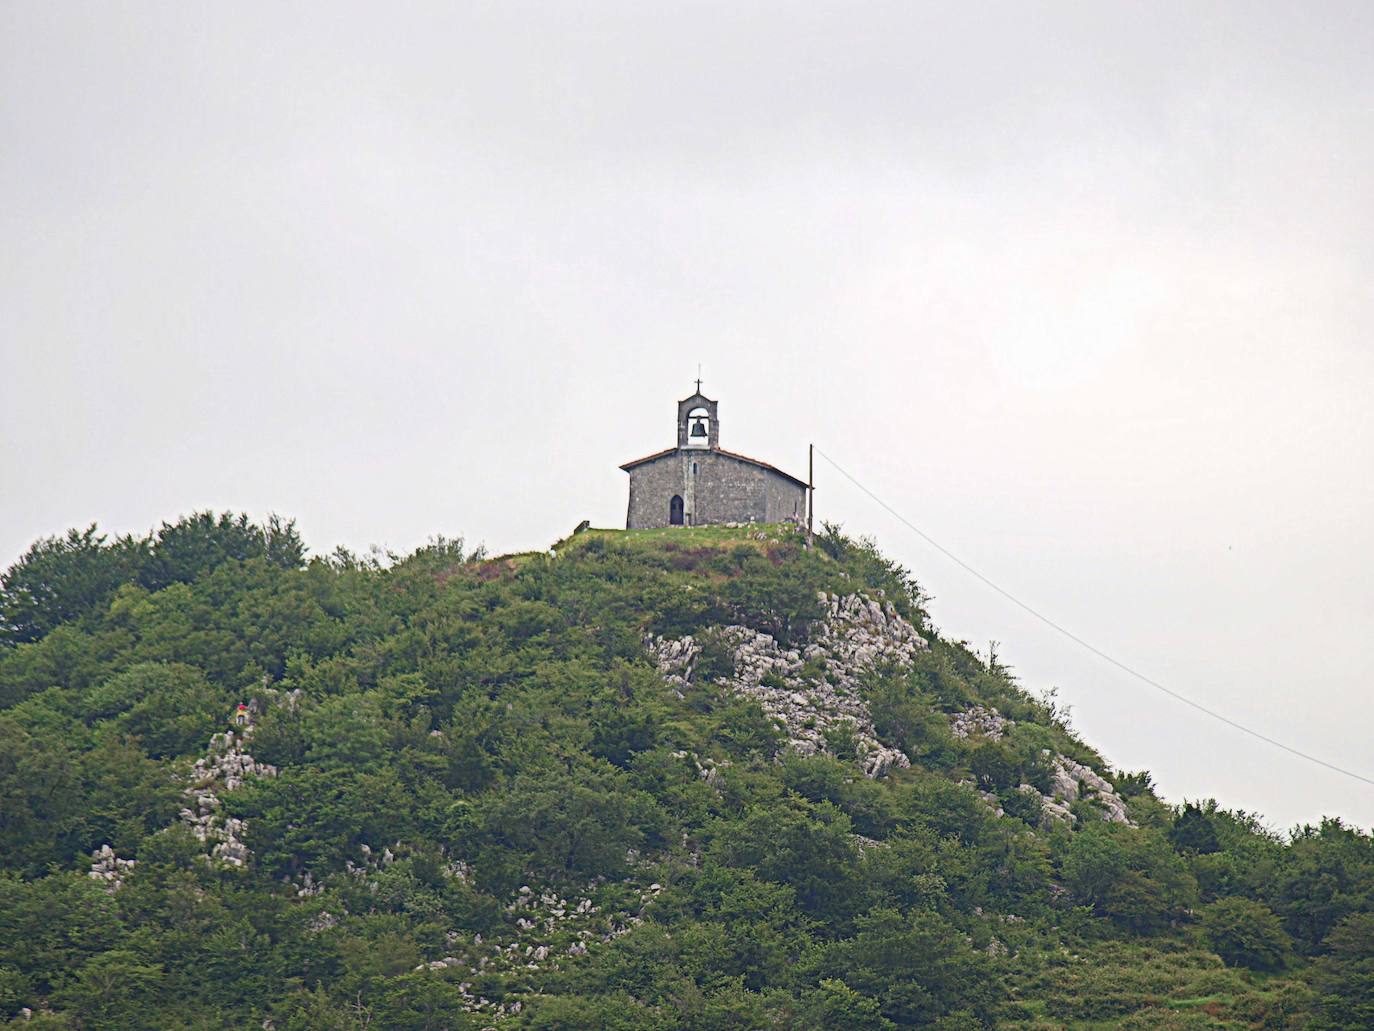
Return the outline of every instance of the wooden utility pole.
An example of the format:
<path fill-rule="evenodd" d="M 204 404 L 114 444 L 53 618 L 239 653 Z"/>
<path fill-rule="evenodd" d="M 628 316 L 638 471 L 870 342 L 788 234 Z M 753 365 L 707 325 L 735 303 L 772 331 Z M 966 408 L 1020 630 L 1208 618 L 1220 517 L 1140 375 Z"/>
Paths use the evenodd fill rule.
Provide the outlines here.
<path fill-rule="evenodd" d="M 808 457 L 808 501 L 807 526 L 808 544 L 812 543 L 814 535 L 814 445 L 810 443 Z"/>

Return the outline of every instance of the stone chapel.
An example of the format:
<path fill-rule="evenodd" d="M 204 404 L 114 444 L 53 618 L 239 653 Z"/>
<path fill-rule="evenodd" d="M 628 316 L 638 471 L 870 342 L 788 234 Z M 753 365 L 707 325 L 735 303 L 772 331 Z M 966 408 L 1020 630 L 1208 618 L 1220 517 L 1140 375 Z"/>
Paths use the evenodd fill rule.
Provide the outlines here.
<path fill-rule="evenodd" d="M 696 393 L 677 403 L 677 445 L 619 466 L 630 476 L 627 529 L 688 525 L 789 521 L 805 523 L 807 514 L 807 483 L 763 461 L 721 449 L 719 445 L 718 403 L 702 394 L 698 380 Z"/>

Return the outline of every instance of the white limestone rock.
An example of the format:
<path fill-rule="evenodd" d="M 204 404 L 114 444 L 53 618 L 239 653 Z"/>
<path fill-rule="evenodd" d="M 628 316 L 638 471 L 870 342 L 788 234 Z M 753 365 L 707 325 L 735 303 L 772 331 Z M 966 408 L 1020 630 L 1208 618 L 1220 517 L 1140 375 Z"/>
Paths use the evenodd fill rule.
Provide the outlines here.
<path fill-rule="evenodd" d="M 784 726 L 791 748 L 806 756 L 827 750 L 827 733 L 852 733 L 866 776 L 877 777 L 910 764 L 905 754 L 878 741 L 867 706 L 862 700 L 862 677 L 882 664 L 907 669 L 928 645 L 915 628 L 900 615 L 890 601 L 885 603 L 856 594 L 843 596 L 820 594 L 826 615 L 812 628 L 811 640 L 804 651 L 782 648 L 771 635 L 738 625 L 721 628 L 720 636 L 732 653 L 733 673 L 722 680 L 722 686 L 757 701 L 766 713 Z M 690 636 L 676 639 L 653 638 L 645 643 L 666 681 L 681 689 L 692 680 L 700 645 Z M 825 673 L 818 678 L 803 668 L 809 663 L 823 667 Z"/>
<path fill-rule="evenodd" d="M 92 853 L 92 865 L 87 875 L 92 879 L 104 882 L 107 891 L 112 893 L 122 886 L 123 880 L 135 868 L 136 860 L 118 858 L 111 846 L 107 843 Z"/>
<path fill-rule="evenodd" d="M 183 793 L 193 804 L 181 809 L 179 816 L 200 842 L 211 843 L 210 858 L 238 868 L 247 867 L 253 855 L 241 838 L 245 828 L 245 821 L 221 816 L 218 811 L 222 806 L 218 792 L 237 790 L 251 777 L 268 777 L 277 775 L 276 767 L 256 760 L 245 748 L 253 735 L 250 723 L 237 733 L 233 730 L 212 735 L 205 757 L 196 760 L 189 777 L 190 784 Z M 278 703 L 294 708 L 300 695 L 297 691 L 281 697 Z M 255 700 L 249 704 L 252 712 L 259 712 L 259 703 Z"/>
<path fill-rule="evenodd" d="M 993 709 L 979 705 L 951 717 L 951 734 L 958 739 L 967 739 L 971 737 L 981 737 L 993 741 L 1000 740 L 1009 729 L 1015 725 L 1013 721 L 1008 720 Z"/>
<path fill-rule="evenodd" d="M 1104 819 L 1110 822 L 1132 825 L 1125 802 L 1115 791 L 1112 784 L 1089 767 L 1062 755 L 1055 755 L 1053 762 L 1054 766 L 1052 794 L 1069 802 L 1085 797 L 1090 798 L 1101 807 Z"/>

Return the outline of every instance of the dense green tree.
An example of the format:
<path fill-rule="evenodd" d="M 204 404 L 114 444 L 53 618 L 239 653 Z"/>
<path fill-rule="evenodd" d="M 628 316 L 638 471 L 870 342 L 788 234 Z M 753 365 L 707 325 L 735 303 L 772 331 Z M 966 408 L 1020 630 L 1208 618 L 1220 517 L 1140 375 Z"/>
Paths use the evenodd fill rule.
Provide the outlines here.
<path fill-rule="evenodd" d="M 284 521 L 273 515 L 265 527 L 252 523 L 246 514 L 223 513 L 219 515 L 206 511 L 187 516 L 174 523 L 164 523 L 149 542 L 149 554 L 141 580 L 147 586 L 156 589 L 178 582 L 190 582 L 227 562 L 240 562 L 255 558 L 262 558 L 281 568 L 295 568 L 303 562 L 305 549 L 292 521 Z"/>
<path fill-rule="evenodd" d="M 988 741 L 977 746 L 970 755 L 969 765 L 980 786 L 987 790 L 994 790 L 1014 787 L 1019 780 L 1019 770 L 1013 757 L 1006 748 L 995 742 Z"/>
<path fill-rule="evenodd" d="M 761 879 L 791 886 L 801 909 L 815 917 L 831 920 L 846 920 L 862 902 L 862 884 L 858 877 L 858 856 L 851 838 L 850 820 L 830 802 L 812 805 L 795 798 L 785 798 L 769 804 L 749 806 L 739 818 L 719 821 L 713 829 L 710 855 L 723 866 L 748 867 Z"/>
<path fill-rule="evenodd" d="M 87 694 L 82 713 L 88 722 L 107 720 L 116 728 L 137 740 L 151 756 L 159 758 L 202 752 L 210 735 L 227 726 L 232 706 L 229 697 L 213 688 L 199 669 L 181 663 L 138 663 Z"/>
<path fill-rule="evenodd" d="M 839 979 L 822 979 L 816 988 L 804 993 L 797 1008 L 797 1015 L 801 1026 L 849 1031 L 890 1031 L 897 1026 L 883 1016 L 878 1001 L 855 991 Z"/>
<path fill-rule="evenodd" d="M 1284 921 L 1286 928 L 1296 941 L 1314 951 L 1336 925 L 1345 917 L 1374 908 L 1374 840 L 1367 834 L 1348 827 L 1338 819 L 1326 819 L 1317 827 L 1306 826 L 1295 831 L 1290 845 L 1275 873 L 1272 884 L 1267 886 L 1269 904 Z"/>
<path fill-rule="evenodd" d="M 0 642 L 20 643 L 36 641 L 60 626 L 106 604 L 120 585 L 136 580 L 148 558 L 147 542 L 124 536 L 111 542 L 93 524 L 83 530 L 72 529 L 60 537 L 48 537 L 35 542 L 25 554 L 0 577 Z"/>
<path fill-rule="evenodd" d="M 100 954 L 84 965 L 74 977 L 55 993 L 54 1000 L 74 1016 L 79 1028 L 127 1028 L 131 1031 L 164 1027 L 164 1019 L 157 1008 L 167 975 L 161 967 L 146 963 L 134 950 L 118 949 Z"/>
<path fill-rule="evenodd" d="M 1314 986 L 1320 995 L 1325 1018 L 1324 1027 L 1341 1031 L 1353 1031 L 1374 1027 L 1374 912 L 1363 912 L 1345 917 L 1337 923 L 1324 941 L 1325 953 L 1316 961 L 1313 971 Z"/>
<path fill-rule="evenodd" d="M 80 842 L 85 816 L 80 756 L 63 736 L 35 734 L 11 716 L 0 715 L 0 801 L 0 864 L 4 869 L 37 872 L 52 863 L 72 857 L 74 846 Z"/>
<path fill-rule="evenodd" d="M 1092 823 L 1073 836 L 1063 861 L 1063 882 L 1078 899 L 1099 913 L 1133 929 L 1146 932 L 1157 931 L 1181 917 L 1197 898 L 1196 882 L 1178 858 L 1155 835 L 1114 824 Z"/>
<path fill-rule="evenodd" d="M 656 829 L 662 820 L 651 798 L 629 788 L 614 767 L 588 764 L 571 770 L 519 776 L 504 790 L 494 795 L 481 814 L 477 842 L 494 869 L 509 870 L 517 877 L 527 871 L 548 876 L 620 876 L 624 873 L 627 851 L 644 844 L 647 828 Z"/>
<path fill-rule="evenodd" d="M 922 1027 L 957 1011 L 969 1011 L 983 1024 L 990 1023 L 994 1005 L 1000 993 L 987 958 L 972 950 L 965 937 L 935 912 L 918 910 L 906 915 L 887 909 L 875 909 L 857 920 L 855 936 L 830 948 L 823 965 L 848 986 L 879 1001 L 881 1015 L 901 1027 Z"/>
<path fill-rule="evenodd" d="M 1168 837 L 1171 844 L 1180 851 L 1206 855 L 1219 851 L 1221 847 L 1219 839 L 1211 817 L 1195 804 L 1190 803 L 1185 805 L 1169 829 Z"/>
<path fill-rule="evenodd" d="M 30 882 L 8 874 L 0 875 L 0 965 L 22 974 L 39 992 L 62 984 L 72 970 L 80 968 L 85 961 L 116 944 L 123 932 L 114 898 L 100 885 L 77 872 L 60 872 Z"/>
<path fill-rule="evenodd" d="M 1283 966 L 1291 949 L 1291 942 L 1274 913 L 1265 904 L 1242 898 L 1226 898 L 1214 902 L 1203 908 L 1199 914 L 1204 935 L 1211 948 L 1228 964 L 1258 970 L 1273 970 Z"/>
<path fill-rule="evenodd" d="M 412 800 L 392 768 L 380 772 L 326 771 L 307 766 L 282 771 L 278 777 L 251 779 L 228 799 L 228 811 L 247 822 L 246 838 L 263 868 L 277 876 L 335 870 L 358 858 L 361 845 L 379 848 L 408 835 L 415 829 L 417 815 Z"/>

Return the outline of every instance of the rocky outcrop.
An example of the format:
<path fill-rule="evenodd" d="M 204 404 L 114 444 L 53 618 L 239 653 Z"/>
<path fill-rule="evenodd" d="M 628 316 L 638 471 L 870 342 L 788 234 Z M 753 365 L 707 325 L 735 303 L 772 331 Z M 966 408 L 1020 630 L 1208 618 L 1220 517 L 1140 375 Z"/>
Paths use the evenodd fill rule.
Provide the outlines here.
<path fill-rule="evenodd" d="M 856 594 L 843 596 L 821 593 L 826 615 L 811 628 L 810 641 L 802 650 L 782 648 L 770 634 L 737 625 L 720 628 L 717 632 L 731 654 L 732 672 L 718 682 L 726 688 L 754 700 L 785 729 L 791 748 L 805 755 L 828 751 L 836 737 L 851 737 L 866 774 L 872 778 L 911 764 L 902 752 L 879 743 L 863 693 L 863 677 L 884 665 L 907 669 L 928 644 L 894 606 Z M 691 635 L 677 639 L 651 638 L 646 645 L 665 679 L 681 688 L 693 679 L 701 646 Z"/>
<path fill-rule="evenodd" d="M 1081 798 L 1094 802 L 1103 820 L 1133 826 L 1125 801 L 1115 792 L 1111 783 L 1087 766 L 1061 755 L 1046 754 L 1052 765 L 1052 784 L 1050 792 L 1042 792 L 1032 785 L 1024 783 L 1017 788 L 1020 792 L 1039 796 L 1041 803 L 1041 825 L 1047 829 L 1055 820 L 1075 824 L 1077 818 L 1070 805 Z M 982 796 L 1003 815 L 995 795 L 981 791 Z"/>
<path fill-rule="evenodd" d="M 1078 822 L 1068 804 L 1083 797 L 1096 801 L 1106 822 L 1127 823 L 1134 827 L 1123 800 L 1109 781 L 1084 764 L 1075 762 L 1067 756 L 1045 751 L 1044 755 L 1051 766 L 1051 784 L 1049 792 L 1041 792 L 1031 785 L 1023 784 L 1016 790 L 1040 797 L 1041 826 L 1053 821 Z M 976 705 L 949 718 L 949 733 L 963 741 L 979 738 L 985 741 L 1001 741 L 1016 723 L 986 705 Z M 999 814 L 1003 816 L 998 797 L 988 792 L 979 792 Z"/>
<path fill-rule="evenodd" d="M 920 653 L 928 650 L 929 644 L 910 623 L 901 616 L 891 602 L 881 602 L 856 594 L 841 596 L 822 593 L 820 597 L 826 608 L 826 615 L 814 629 L 811 642 L 805 649 L 806 659 L 823 658 L 826 662 L 841 667 L 832 672 L 852 678 L 877 665 L 887 663 L 908 668 Z"/>
<path fill-rule="evenodd" d="M 108 891 L 113 892 L 121 886 L 124 878 L 132 871 L 136 864 L 134 859 L 119 859 L 108 842 L 92 853 L 92 866 L 88 874 L 90 878 L 104 882 Z"/>
<path fill-rule="evenodd" d="M 1062 821 L 1071 824 L 1076 823 L 1077 818 L 1071 810 L 1067 801 L 1063 801 L 1052 795 L 1042 793 L 1030 784 L 1023 784 L 1018 788 L 1021 792 L 1039 795 L 1041 802 L 1041 825 L 1047 829 L 1052 821 Z"/>
<path fill-rule="evenodd" d="M 495 1017 L 514 1015 L 523 1007 L 517 995 L 534 988 L 529 976 L 542 970 L 553 970 L 625 935 L 643 922 L 647 910 L 664 888 L 657 882 L 638 888 L 629 883 L 607 885 L 597 880 L 590 883 L 591 894 L 571 900 L 551 890 L 537 891 L 527 885 L 520 888 L 506 910 L 508 919 L 514 923 L 508 940 L 485 940 L 482 934 L 473 935 L 470 941 L 460 932 L 449 932 L 448 945 L 453 953 L 420 965 L 414 970 L 443 973 L 451 971 L 466 1010 Z M 498 1003 L 482 995 L 483 983 L 489 984 L 504 978 L 502 993 L 509 1001 Z M 605 893 L 610 897 L 599 902 L 595 896 Z"/>
<path fill-rule="evenodd" d="M 277 767 L 256 761 L 246 749 L 252 730 L 251 723 L 237 733 L 232 730 L 212 736 L 206 757 L 197 760 L 190 777 L 191 782 L 184 792 L 191 804 L 181 810 L 180 816 L 200 841 L 211 845 L 210 856 L 231 866 L 244 868 L 251 859 L 251 853 L 242 839 L 245 828 L 244 821 L 221 813 L 220 794 L 237 789 L 250 776 L 276 776 Z"/>
<path fill-rule="evenodd" d="M 1012 721 L 1008 720 L 991 708 L 979 705 L 951 716 L 950 727 L 953 736 L 960 739 L 979 737 L 995 741 L 1001 739 L 1006 731 L 1016 724 Z"/>
<path fill-rule="evenodd" d="M 1104 819 L 1110 822 L 1132 825 L 1125 803 L 1115 791 L 1112 784 L 1089 767 L 1062 755 L 1054 756 L 1054 767 L 1052 795 L 1067 802 L 1072 802 L 1081 798 L 1089 798 L 1100 807 Z"/>
<path fill-rule="evenodd" d="M 1041 802 L 1041 824 L 1046 827 L 1052 821 L 1077 822 L 1069 804 L 1081 798 L 1089 798 L 1098 805 L 1102 818 L 1110 822 L 1132 825 L 1125 802 L 1116 793 L 1111 783 L 1087 766 L 1060 754 L 1055 754 L 1046 750 L 1043 754 L 1051 767 L 1051 786 L 1049 792 L 1041 792 L 1030 784 L 1019 784 L 1019 791 L 1040 796 Z M 952 736 L 962 740 L 979 739 L 989 741 L 1000 741 L 1015 724 L 993 709 L 979 705 L 953 715 L 950 722 Z M 996 795 L 989 792 L 979 792 L 1001 816 L 1003 812 Z"/>
<path fill-rule="evenodd" d="M 210 846 L 209 857 L 235 867 L 244 868 L 251 859 L 251 853 L 242 840 L 246 822 L 221 813 L 221 793 L 237 789 L 251 776 L 276 776 L 277 768 L 269 764 L 257 762 L 245 747 L 252 734 L 251 714 L 248 722 L 238 729 L 212 735 L 205 757 L 197 759 L 189 775 L 189 783 L 183 793 L 190 803 L 180 810 L 179 817 L 192 831 L 198 840 Z M 93 853 L 89 877 L 106 882 L 111 891 L 117 890 L 137 862 L 133 859 L 119 859 L 107 842 Z M 284 703 L 295 706 L 300 692 L 294 692 Z M 257 704 L 253 702 L 252 713 L 258 712 Z"/>

